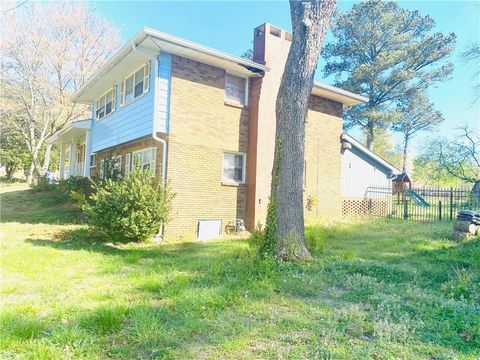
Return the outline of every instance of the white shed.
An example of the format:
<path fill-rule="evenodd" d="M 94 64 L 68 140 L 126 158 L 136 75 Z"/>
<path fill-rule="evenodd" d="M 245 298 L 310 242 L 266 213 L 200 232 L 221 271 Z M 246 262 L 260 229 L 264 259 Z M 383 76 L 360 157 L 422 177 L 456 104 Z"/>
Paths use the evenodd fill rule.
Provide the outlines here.
<path fill-rule="evenodd" d="M 391 187 L 392 178 L 396 175 L 401 173 L 401 171 L 373 152 L 349 135 L 344 133 L 342 136 L 342 155 L 341 160 L 342 164 L 341 171 L 341 193 L 343 198 L 357 199 L 366 197 L 368 188 L 373 186 L 384 187 Z"/>

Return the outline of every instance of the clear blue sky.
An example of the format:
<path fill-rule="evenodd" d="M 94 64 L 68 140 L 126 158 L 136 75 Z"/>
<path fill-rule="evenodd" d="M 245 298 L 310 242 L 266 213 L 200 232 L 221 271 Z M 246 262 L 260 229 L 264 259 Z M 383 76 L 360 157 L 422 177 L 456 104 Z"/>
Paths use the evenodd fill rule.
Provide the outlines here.
<path fill-rule="evenodd" d="M 111 19 L 121 30 L 122 39 L 126 41 L 144 26 L 153 28 L 233 54 L 239 55 L 252 46 L 252 38 L 253 28 L 265 22 L 269 22 L 286 29 L 291 30 L 288 1 L 227 1 L 217 2 L 195 1 L 191 2 L 179 1 L 156 1 L 140 2 L 118 1 L 103 1 L 92 3 L 102 15 Z M 457 127 L 467 122 L 474 126 L 480 127 L 480 102 L 472 106 L 473 93 L 472 88 L 473 65 L 463 63 L 460 54 L 472 41 L 478 41 L 480 37 L 480 1 L 428 1 L 400 1 L 401 6 L 411 9 L 417 9 L 423 14 L 429 14 L 437 22 L 436 30 L 447 33 L 454 32 L 457 36 L 456 50 L 451 58 L 455 65 L 455 70 L 452 79 L 439 85 L 430 91 L 430 98 L 444 115 L 446 121 L 433 133 L 420 135 L 415 140 L 416 148 L 423 143 L 428 136 L 449 135 Z M 331 83 L 331 79 L 324 79 L 321 72 L 322 64 L 321 59 L 315 79 Z M 353 1 L 339 1 L 339 6 L 343 11 L 352 7 Z M 331 39 L 331 34 L 327 34 L 327 42 Z M 354 130 L 353 135 L 359 135 Z"/>

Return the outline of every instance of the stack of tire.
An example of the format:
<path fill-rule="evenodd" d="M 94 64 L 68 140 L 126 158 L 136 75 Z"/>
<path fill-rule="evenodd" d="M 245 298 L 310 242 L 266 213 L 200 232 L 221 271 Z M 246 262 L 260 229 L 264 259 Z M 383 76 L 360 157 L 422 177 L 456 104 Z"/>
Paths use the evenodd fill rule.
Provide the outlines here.
<path fill-rule="evenodd" d="M 480 211 L 462 210 L 457 213 L 457 218 L 455 223 L 453 232 L 452 237 L 455 240 L 460 241 L 469 239 L 480 233 Z"/>

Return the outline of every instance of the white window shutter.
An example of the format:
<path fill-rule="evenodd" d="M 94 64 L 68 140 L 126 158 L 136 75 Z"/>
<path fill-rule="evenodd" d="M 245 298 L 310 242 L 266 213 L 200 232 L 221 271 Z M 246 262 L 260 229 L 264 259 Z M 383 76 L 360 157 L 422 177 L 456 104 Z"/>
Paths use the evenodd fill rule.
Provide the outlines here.
<path fill-rule="evenodd" d="M 126 155 L 125 166 L 125 174 L 128 174 L 130 172 L 131 166 L 131 153 L 127 153 Z"/>
<path fill-rule="evenodd" d="M 112 98 L 112 111 L 113 113 L 116 109 L 116 90 L 117 86 L 115 85 L 112 90 L 113 91 Z"/>
<path fill-rule="evenodd" d="M 150 62 L 149 62 L 145 65 L 144 72 L 144 81 L 143 85 L 144 87 L 143 92 L 145 93 L 149 91 L 150 70 Z"/>
<path fill-rule="evenodd" d="M 121 83 L 121 87 L 120 102 L 122 106 L 125 104 L 125 81 L 124 79 Z"/>

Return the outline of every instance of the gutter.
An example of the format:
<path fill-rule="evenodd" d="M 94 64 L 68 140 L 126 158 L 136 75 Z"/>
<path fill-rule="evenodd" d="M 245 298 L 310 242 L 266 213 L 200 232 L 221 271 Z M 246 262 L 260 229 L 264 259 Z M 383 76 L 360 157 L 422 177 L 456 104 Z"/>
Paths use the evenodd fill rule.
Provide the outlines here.
<path fill-rule="evenodd" d="M 334 86 L 317 81 L 314 81 L 314 85 L 313 86 L 323 90 L 330 91 L 336 94 L 350 98 L 358 101 L 362 103 L 367 103 L 369 100 L 369 98 L 363 96 Z"/>

